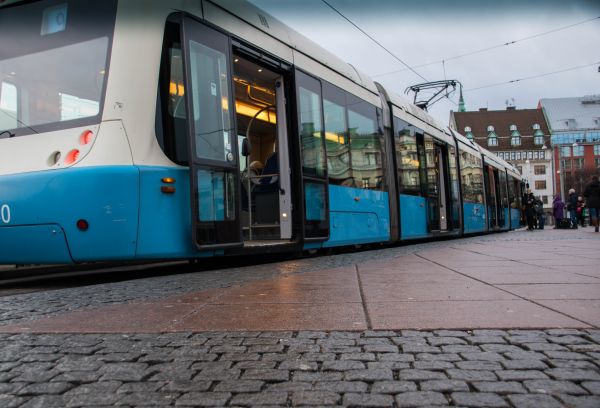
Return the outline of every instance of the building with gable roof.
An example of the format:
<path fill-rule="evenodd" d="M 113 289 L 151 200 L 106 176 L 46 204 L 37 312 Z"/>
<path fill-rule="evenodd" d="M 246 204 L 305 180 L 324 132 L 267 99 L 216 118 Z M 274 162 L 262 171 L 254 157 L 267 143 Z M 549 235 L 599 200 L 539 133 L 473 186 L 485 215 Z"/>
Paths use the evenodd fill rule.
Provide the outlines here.
<path fill-rule="evenodd" d="M 526 180 L 535 196 L 540 197 L 547 211 L 551 211 L 554 192 L 552 156 L 550 146 L 550 131 L 543 113 L 542 109 L 517 109 L 513 106 L 509 106 L 504 110 L 489 110 L 483 107 L 477 111 L 468 111 L 450 112 L 450 126 L 483 147 L 493 152 L 503 159 L 516 166 Z"/>
<path fill-rule="evenodd" d="M 552 150 L 556 170 L 554 183 L 557 191 L 564 195 L 573 187 L 579 195 L 592 175 L 600 174 L 600 95 L 590 95 L 581 97 L 555 98 L 542 98 L 537 106 L 543 110 L 550 129 Z"/>

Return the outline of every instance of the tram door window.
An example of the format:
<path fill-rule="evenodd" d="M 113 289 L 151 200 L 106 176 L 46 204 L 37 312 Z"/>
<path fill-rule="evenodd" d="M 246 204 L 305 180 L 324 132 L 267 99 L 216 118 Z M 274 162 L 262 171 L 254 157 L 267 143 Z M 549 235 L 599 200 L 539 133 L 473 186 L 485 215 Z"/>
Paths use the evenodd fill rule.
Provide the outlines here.
<path fill-rule="evenodd" d="M 352 167 L 350 153 L 350 142 L 347 127 L 346 102 L 346 96 L 344 91 L 330 84 L 323 83 L 323 104 L 326 148 L 327 156 L 327 167 L 329 180 L 329 184 L 345 186 L 355 186 L 352 171 Z"/>
<path fill-rule="evenodd" d="M 448 212 L 449 214 L 449 228 L 456 229 L 460 228 L 460 194 L 457 164 L 456 148 L 453 146 L 448 146 L 448 160 L 449 176 L 451 207 Z"/>
<path fill-rule="evenodd" d="M 398 190 L 401 194 L 405 194 L 421 196 L 420 168 L 421 162 L 419 159 L 419 155 L 415 128 L 407 123 L 397 118 L 394 118 L 394 129 L 397 130 L 395 136 L 395 150 L 397 167 L 398 183 Z"/>
<path fill-rule="evenodd" d="M 287 239 L 291 238 L 291 207 L 289 181 L 289 173 L 281 173 L 280 168 L 289 168 L 289 162 L 287 144 L 287 128 L 285 120 L 284 92 L 283 79 L 281 75 L 240 55 L 234 55 L 234 77 L 235 101 L 238 141 L 240 153 L 239 168 L 241 176 L 241 198 L 243 237 L 245 241 L 257 241 Z M 242 146 L 246 142 L 249 152 L 242 152 Z"/>
<path fill-rule="evenodd" d="M 322 113 L 322 94 L 320 81 L 297 70 L 295 74 L 297 87 L 298 127 L 298 133 L 300 137 L 301 157 L 303 177 L 304 203 L 304 238 L 310 240 L 323 240 L 329 238 L 328 191 L 328 182 L 325 143 L 325 136 Z"/>
<path fill-rule="evenodd" d="M 489 223 L 489 227 L 492 228 L 496 227 L 498 225 L 497 208 L 497 185 L 496 178 L 494 174 L 494 169 L 490 166 L 486 165 L 485 175 L 486 179 L 486 195 L 488 211 Z"/>
<path fill-rule="evenodd" d="M 507 175 L 504 170 L 500 170 L 497 172 L 498 176 L 498 181 L 499 187 L 498 191 L 499 197 L 499 226 L 503 227 L 507 226 L 506 211 L 509 207 L 509 200 L 507 186 Z"/>

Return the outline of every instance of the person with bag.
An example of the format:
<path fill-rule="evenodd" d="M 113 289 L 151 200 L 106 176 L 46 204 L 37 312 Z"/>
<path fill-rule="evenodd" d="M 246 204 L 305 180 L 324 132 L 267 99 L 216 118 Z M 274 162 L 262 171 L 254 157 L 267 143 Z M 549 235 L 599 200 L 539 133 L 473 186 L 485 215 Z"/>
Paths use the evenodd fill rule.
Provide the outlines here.
<path fill-rule="evenodd" d="M 577 195 L 575 191 L 576 190 L 572 188 L 569 190 L 569 194 L 567 203 L 567 209 L 569 213 L 569 216 L 571 224 L 571 228 L 576 229 L 577 227 L 577 215 L 576 211 L 577 207 Z"/>
<path fill-rule="evenodd" d="M 535 198 L 534 205 L 537 221 L 537 228 L 540 229 L 544 229 L 545 221 L 545 215 L 543 209 L 543 203 L 539 198 Z"/>
<path fill-rule="evenodd" d="M 586 205 L 589 210 L 592 222 L 592 224 L 595 228 L 595 232 L 599 232 L 599 222 L 598 218 L 600 214 L 600 183 L 597 175 L 593 175 L 592 179 L 586 186 L 584 192 L 584 196 L 586 200 Z"/>
<path fill-rule="evenodd" d="M 561 195 L 556 195 L 553 201 L 553 214 L 555 221 L 555 229 L 560 228 L 560 226 L 563 222 L 564 216 L 564 209 L 565 205 L 560 196 Z"/>

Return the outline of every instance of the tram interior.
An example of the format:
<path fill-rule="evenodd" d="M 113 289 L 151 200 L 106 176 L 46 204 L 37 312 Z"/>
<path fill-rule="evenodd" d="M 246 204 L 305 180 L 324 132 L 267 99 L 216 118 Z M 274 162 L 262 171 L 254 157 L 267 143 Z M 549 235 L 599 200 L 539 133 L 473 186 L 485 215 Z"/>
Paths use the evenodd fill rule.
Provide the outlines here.
<path fill-rule="evenodd" d="M 242 211 L 241 216 L 244 240 L 257 242 L 280 239 L 279 183 L 278 146 L 276 94 L 276 82 L 280 75 L 239 56 L 234 55 L 234 81 L 238 138 L 240 174 Z M 245 139 L 249 148 L 246 156 L 242 148 Z"/>

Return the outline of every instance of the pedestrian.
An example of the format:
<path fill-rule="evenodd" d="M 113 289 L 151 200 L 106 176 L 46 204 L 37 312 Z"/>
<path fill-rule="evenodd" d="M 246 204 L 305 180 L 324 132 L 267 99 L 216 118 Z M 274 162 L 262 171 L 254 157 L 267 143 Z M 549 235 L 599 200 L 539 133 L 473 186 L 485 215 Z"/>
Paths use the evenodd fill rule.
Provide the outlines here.
<path fill-rule="evenodd" d="M 555 229 L 559 227 L 560 223 L 563 221 L 564 217 L 564 207 L 565 205 L 560 196 L 561 195 L 556 195 L 553 201 L 553 214 L 555 221 Z"/>
<path fill-rule="evenodd" d="M 567 210 L 569 211 L 569 215 L 571 226 L 571 228 L 577 229 L 577 205 L 578 197 L 575 191 L 576 190 L 572 188 L 569 190 L 569 194 L 567 202 Z"/>
<path fill-rule="evenodd" d="M 600 214 L 600 183 L 597 175 L 594 175 L 591 180 L 586 186 L 584 192 L 584 196 L 586 201 L 586 205 L 590 213 L 592 224 L 595 228 L 595 232 L 599 232 L 599 222 L 598 218 Z"/>
<path fill-rule="evenodd" d="M 534 227 L 535 215 L 535 207 L 534 209 L 535 202 L 535 198 L 533 194 L 529 188 L 523 198 L 523 202 L 525 215 L 527 222 L 528 230 L 533 231 Z"/>
<path fill-rule="evenodd" d="M 584 216 L 585 210 L 585 204 L 584 200 L 582 196 L 578 196 L 577 209 L 576 209 L 578 221 L 580 226 L 583 227 L 585 226 L 585 220 Z"/>
<path fill-rule="evenodd" d="M 544 229 L 545 221 L 545 216 L 543 208 L 543 203 L 542 201 L 539 197 L 535 199 L 534 206 L 537 222 L 536 224 L 538 229 Z"/>

